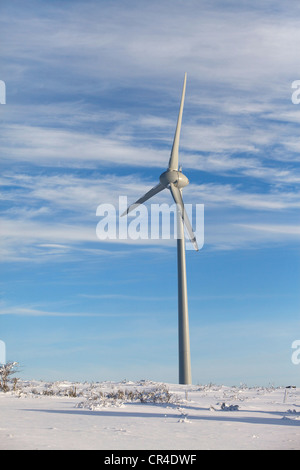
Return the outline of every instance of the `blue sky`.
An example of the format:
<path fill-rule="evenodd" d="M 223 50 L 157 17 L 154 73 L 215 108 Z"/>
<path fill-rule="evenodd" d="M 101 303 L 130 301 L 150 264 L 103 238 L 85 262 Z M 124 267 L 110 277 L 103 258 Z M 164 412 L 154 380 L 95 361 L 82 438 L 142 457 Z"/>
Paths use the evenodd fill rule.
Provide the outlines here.
<path fill-rule="evenodd" d="M 158 182 L 158 177 L 167 166 L 175 128 L 184 74 L 188 74 L 180 147 L 180 161 L 191 184 L 184 190 L 185 203 L 205 204 L 205 244 L 200 252 L 187 251 L 189 306 L 193 383 L 202 383 L 299 385 L 299 367 L 291 363 L 292 342 L 299 339 L 299 290 L 300 272 L 299 239 L 300 176 L 299 139 L 300 107 L 291 102 L 292 82 L 299 79 L 299 4 L 295 0 L 286 5 L 278 1 L 126 1 L 10 1 L 0 6 L 1 76 L 6 85 L 6 105 L 0 105 L 1 133 L 1 222 L 0 339 L 6 342 L 8 360 L 19 361 L 22 377 L 50 380 L 136 380 L 144 378 L 158 381 L 177 382 L 177 275 L 175 242 L 164 243 L 160 240 L 98 241 L 96 234 L 98 204 L 116 204 L 121 194 L 133 202 Z M 166 192 L 152 202 L 169 202 L 170 195 Z"/>

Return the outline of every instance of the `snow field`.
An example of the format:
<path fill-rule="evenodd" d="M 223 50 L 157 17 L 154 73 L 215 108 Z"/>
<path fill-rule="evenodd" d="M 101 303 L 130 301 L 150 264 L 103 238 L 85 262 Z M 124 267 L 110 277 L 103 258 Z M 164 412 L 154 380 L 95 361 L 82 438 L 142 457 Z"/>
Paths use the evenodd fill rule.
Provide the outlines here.
<path fill-rule="evenodd" d="M 154 450 L 251 449 L 300 449 L 300 393 L 298 389 L 251 387 L 232 387 L 212 385 L 194 386 L 155 383 L 150 381 L 130 382 L 74 383 L 65 381 L 52 383 L 33 381 L 19 381 L 15 392 L 0 392 L 0 450 L 19 449 L 45 449 L 86 450 L 90 449 L 117 450 Z"/>

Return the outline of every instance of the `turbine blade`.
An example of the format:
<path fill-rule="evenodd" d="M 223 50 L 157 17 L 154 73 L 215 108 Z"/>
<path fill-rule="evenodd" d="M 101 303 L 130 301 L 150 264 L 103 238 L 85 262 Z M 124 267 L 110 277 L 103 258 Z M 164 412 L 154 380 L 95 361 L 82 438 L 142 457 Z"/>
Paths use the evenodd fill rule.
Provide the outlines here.
<path fill-rule="evenodd" d="M 181 191 L 172 183 L 170 183 L 170 187 L 171 193 L 175 202 L 179 207 L 181 215 L 182 218 L 187 230 L 190 240 L 193 244 L 194 247 L 196 251 L 200 251 L 199 250 L 195 235 L 193 231 L 192 227 L 185 209 L 182 197 Z"/>
<path fill-rule="evenodd" d="M 181 127 L 183 110 L 185 94 L 186 86 L 186 79 L 187 75 L 185 72 L 181 101 L 178 118 L 177 125 L 175 133 L 174 138 L 171 154 L 169 161 L 169 166 L 167 167 L 171 170 L 178 170 L 178 162 L 179 144 Z"/>
<path fill-rule="evenodd" d="M 165 189 L 165 186 L 164 186 L 160 183 L 154 187 L 143 196 L 134 203 L 130 205 L 127 209 L 121 216 L 121 217 L 127 214 L 133 210 L 139 205 L 143 203 L 164 189 Z"/>

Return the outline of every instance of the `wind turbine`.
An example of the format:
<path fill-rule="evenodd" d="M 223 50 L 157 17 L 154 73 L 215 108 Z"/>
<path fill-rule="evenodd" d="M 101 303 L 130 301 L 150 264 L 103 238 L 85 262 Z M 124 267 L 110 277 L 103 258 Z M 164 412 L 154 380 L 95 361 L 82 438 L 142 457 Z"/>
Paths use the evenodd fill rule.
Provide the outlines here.
<path fill-rule="evenodd" d="M 167 170 L 160 175 L 159 179 L 159 183 L 133 204 L 121 215 L 124 216 L 146 201 L 168 187 L 176 204 L 177 210 L 177 254 L 178 276 L 178 335 L 179 357 L 179 384 L 192 384 L 191 371 L 188 309 L 186 269 L 184 229 L 184 224 L 187 230 L 188 235 L 196 251 L 199 251 L 195 235 L 185 209 L 182 197 L 182 189 L 189 184 L 188 178 L 182 173 L 182 169 L 178 167 L 179 144 L 184 102 L 186 86 L 186 73 L 185 73 L 181 100 L 176 129 L 171 153 Z"/>

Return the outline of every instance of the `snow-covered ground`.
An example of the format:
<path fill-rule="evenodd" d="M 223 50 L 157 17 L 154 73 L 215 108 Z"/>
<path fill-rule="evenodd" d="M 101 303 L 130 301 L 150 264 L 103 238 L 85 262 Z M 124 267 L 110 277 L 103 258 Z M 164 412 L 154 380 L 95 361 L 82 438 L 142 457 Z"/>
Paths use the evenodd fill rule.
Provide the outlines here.
<path fill-rule="evenodd" d="M 67 382 L 48 383 L 37 381 L 19 381 L 15 391 L 0 392 L 0 449 L 52 449 L 161 450 L 244 449 L 300 449 L 300 390 L 296 389 L 249 387 L 244 386 L 232 387 L 212 385 L 200 386 L 187 386 L 168 384 L 160 384 L 146 381 L 136 382 L 71 383 Z"/>

